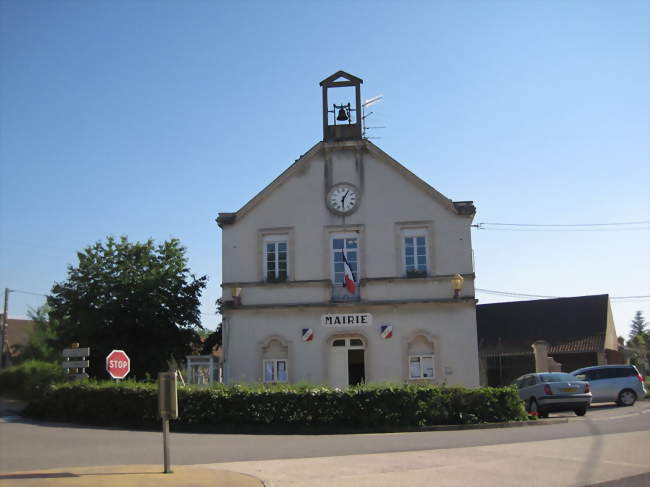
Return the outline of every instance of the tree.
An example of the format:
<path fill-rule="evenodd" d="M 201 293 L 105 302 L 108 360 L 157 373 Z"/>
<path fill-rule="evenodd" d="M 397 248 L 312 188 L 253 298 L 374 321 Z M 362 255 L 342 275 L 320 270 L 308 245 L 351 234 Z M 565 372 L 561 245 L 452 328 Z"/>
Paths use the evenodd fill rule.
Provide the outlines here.
<path fill-rule="evenodd" d="M 61 352 L 57 344 L 57 322 L 49 318 L 49 308 L 46 304 L 34 310 L 28 310 L 28 317 L 34 322 L 34 327 L 27 333 L 27 340 L 25 344 L 17 344 L 12 347 L 14 352 L 18 355 L 18 361 L 21 362 L 28 360 L 38 360 L 50 362 L 57 362 L 62 360 L 61 356 Z"/>
<path fill-rule="evenodd" d="M 646 331 L 646 327 L 647 323 L 644 318 L 641 310 L 636 312 L 631 324 L 630 338 L 627 343 L 632 353 L 631 362 L 639 368 L 642 374 L 646 373 L 650 359 L 650 332 Z"/>
<path fill-rule="evenodd" d="M 211 355 L 213 350 L 219 350 L 222 345 L 222 324 L 218 324 L 216 330 L 210 333 L 205 337 L 202 348 L 201 354 L 206 355 Z"/>
<path fill-rule="evenodd" d="M 635 337 L 640 336 L 644 337 L 647 333 L 646 328 L 647 323 L 644 318 L 642 310 L 638 310 L 635 315 L 631 323 L 630 340 L 634 339 Z"/>
<path fill-rule="evenodd" d="M 68 267 L 68 276 L 65 282 L 55 284 L 49 297 L 50 317 L 58 321 L 59 345 L 63 348 L 77 341 L 81 347 L 91 346 L 91 353 L 89 373 L 98 378 L 107 377 L 104 358 L 112 349 L 123 349 L 131 359 L 131 375 L 141 380 L 148 376 L 155 377 L 159 371 L 167 370 L 167 362 L 171 354 L 180 362 L 199 345 L 199 331 L 203 329 L 200 323 L 199 299 L 207 281 L 207 276 L 197 278 L 188 270 L 185 249 L 176 238 L 156 246 L 151 239 L 143 243 L 132 243 L 124 236 L 117 240 L 109 236 L 105 243 L 98 242 L 77 253 L 78 265 Z"/>

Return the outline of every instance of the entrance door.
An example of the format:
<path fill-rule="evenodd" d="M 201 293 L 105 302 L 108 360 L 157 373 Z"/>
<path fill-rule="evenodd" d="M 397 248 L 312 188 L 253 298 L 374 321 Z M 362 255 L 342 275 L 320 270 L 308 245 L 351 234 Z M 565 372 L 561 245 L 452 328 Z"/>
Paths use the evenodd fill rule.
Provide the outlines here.
<path fill-rule="evenodd" d="M 351 385 L 365 383 L 365 347 L 362 339 L 353 337 L 351 338 L 346 337 L 344 338 L 336 338 L 332 340 L 330 348 L 330 357 L 329 372 L 330 382 L 333 387 L 341 388 L 345 388 Z"/>

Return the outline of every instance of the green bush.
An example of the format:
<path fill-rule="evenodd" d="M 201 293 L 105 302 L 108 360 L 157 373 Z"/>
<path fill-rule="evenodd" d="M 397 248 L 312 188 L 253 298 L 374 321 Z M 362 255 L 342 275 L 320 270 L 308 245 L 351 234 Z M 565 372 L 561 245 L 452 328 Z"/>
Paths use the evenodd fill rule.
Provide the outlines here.
<path fill-rule="evenodd" d="M 228 386 L 219 384 L 209 387 L 178 387 L 179 418 L 171 423 L 175 431 L 243 432 L 254 431 L 283 432 L 296 431 L 323 432 L 369 430 L 375 431 L 419 428 L 430 425 L 451 425 L 526 420 L 527 416 L 517 392 L 511 388 L 492 388 L 470 389 L 454 387 L 407 385 L 374 385 L 354 387 L 344 390 L 308 385 L 246 386 L 237 385 Z M 138 428 L 158 428 L 160 421 L 157 417 L 157 385 L 125 381 L 118 383 L 89 381 L 55 385 L 41 397 L 31 402 L 25 413 L 33 417 L 57 421 L 76 422 L 105 426 L 120 426 Z"/>
<path fill-rule="evenodd" d="M 34 360 L 29 360 L 18 365 L 7 368 L 0 371 L 0 394 L 10 394 L 22 397 L 30 398 L 37 397 L 44 393 L 48 389 L 51 384 L 62 382 L 66 380 L 66 374 L 64 369 L 58 364 Z"/>

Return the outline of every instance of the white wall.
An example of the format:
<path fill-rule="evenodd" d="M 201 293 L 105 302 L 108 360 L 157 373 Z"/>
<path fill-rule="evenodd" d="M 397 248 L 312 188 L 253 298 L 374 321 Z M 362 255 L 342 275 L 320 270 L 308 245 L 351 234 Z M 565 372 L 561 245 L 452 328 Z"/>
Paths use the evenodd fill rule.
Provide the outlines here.
<path fill-rule="evenodd" d="M 406 312 L 401 306 L 383 306 L 365 310 L 372 314 L 373 323 L 369 326 L 346 326 L 335 329 L 321 326 L 321 315 L 330 311 L 324 308 L 293 310 L 280 309 L 249 311 L 240 311 L 229 314 L 228 320 L 230 347 L 228 360 L 230 369 L 229 383 L 258 382 L 262 380 L 262 347 L 266 340 L 273 336 L 282 338 L 289 347 L 289 382 L 329 383 L 327 363 L 330 351 L 328 340 L 335 335 L 358 335 L 366 339 L 366 379 L 370 382 L 403 382 L 408 378 L 406 346 L 409 340 L 422 330 L 435 339 L 436 377 L 433 383 L 474 387 L 479 385 L 479 379 L 474 306 L 467 303 L 451 303 L 446 304 L 418 305 Z M 394 337 L 387 339 L 381 338 L 380 329 L 381 324 L 392 324 Z M 304 342 L 301 334 L 303 328 L 314 329 L 314 341 Z"/>
<path fill-rule="evenodd" d="M 273 335 L 280 335 L 290 346 L 290 381 L 327 382 L 326 330 L 320 328 L 320 315 L 326 312 L 371 312 L 375 318 L 374 328 L 360 331 L 367 339 L 366 363 L 367 379 L 373 381 L 403 381 L 408 374 L 403 339 L 420 328 L 435 337 L 440 346 L 436 353 L 438 380 L 452 384 L 479 385 L 474 300 L 445 303 L 379 305 L 388 301 L 451 300 L 450 275 L 458 273 L 467 276 L 461 296 L 474 297 L 470 231 L 471 217 L 457 214 L 449 201 L 399 167 L 371 145 L 359 155 L 353 143 L 328 145 L 329 157 L 324 152 L 322 143 L 288 171 L 289 177 L 269 192 L 258 195 L 254 205 L 246 205 L 234 222 L 223 226 L 222 263 L 225 301 L 231 299 L 230 288 L 235 283 L 241 288 L 242 309 L 228 311 L 224 317 L 228 331 L 226 358 L 231 381 L 261 381 L 261 343 Z M 361 303 L 344 307 L 331 303 L 329 233 L 337 229 L 359 231 L 360 253 Z M 262 237 L 275 230 L 289 234 L 289 282 L 265 284 L 262 267 Z M 404 279 L 400 230 L 409 226 L 421 226 L 428 231 L 428 277 Z M 330 184 L 346 182 L 356 185 L 361 191 L 360 206 L 350 216 L 338 216 L 328 210 L 324 201 L 328 186 L 327 157 L 331 158 Z M 377 326 L 381 322 L 394 323 L 395 333 L 391 340 L 381 340 Z M 317 332 L 314 342 L 304 343 L 301 338 L 302 328 L 312 328 Z M 255 310 L 247 307 L 287 305 L 304 303 L 307 307 L 264 308 Z"/>

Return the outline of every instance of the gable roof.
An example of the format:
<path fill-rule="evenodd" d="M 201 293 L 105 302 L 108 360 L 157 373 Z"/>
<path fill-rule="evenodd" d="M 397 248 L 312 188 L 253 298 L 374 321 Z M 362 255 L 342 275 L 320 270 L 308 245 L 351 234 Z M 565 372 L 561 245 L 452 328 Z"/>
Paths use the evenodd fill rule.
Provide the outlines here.
<path fill-rule="evenodd" d="M 321 81 L 319 84 L 321 86 L 348 86 L 354 84 L 362 84 L 364 80 L 341 70 L 340 70 L 335 73 Z M 340 78 L 343 78 L 348 81 L 336 81 Z"/>
<path fill-rule="evenodd" d="M 477 330 L 480 354 L 485 355 L 504 353 L 532 353 L 531 344 L 537 340 L 546 340 L 549 344 L 549 353 L 593 352 L 604 351 L 608 322 L 609 298 L 607 294 L 598 295 L 477 305 Z"/>
<path fill-rule="evenodd" d="M 290 178 L 293 174 L 301 169 L 327 146 L 347 147 L 362 146 L 393 167 L 406 178 L 453 213 L 460 215 L 473 216 L 476 210 L 472 201 L 454 202 L 443 195 L 371 142 L 365 139 L 361 141 L 342 142 L 331 144 L 322 141 L 318 142 L 261 191 L 236 212 L 220 213 L 216 221 L 220 227 L 234 223 L 252 210 L 277 188 Z"/>

